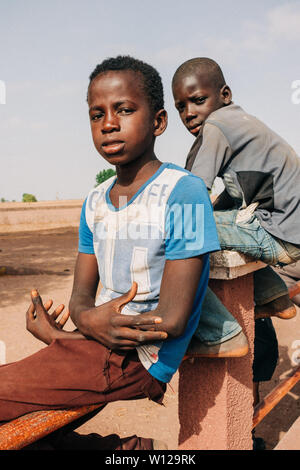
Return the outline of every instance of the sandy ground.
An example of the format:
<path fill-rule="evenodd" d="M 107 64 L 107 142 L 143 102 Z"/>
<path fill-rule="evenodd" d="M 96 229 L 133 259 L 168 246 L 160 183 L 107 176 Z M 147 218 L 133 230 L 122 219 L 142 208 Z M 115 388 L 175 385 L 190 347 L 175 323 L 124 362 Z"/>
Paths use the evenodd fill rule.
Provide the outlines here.
<path fill-rule="evenodd" d="M 0 362 L 5 358 L 6 363 L 18 360 L 40 349 L 42 344 L 28 333 L 25 328 L 25 313 L 29 304 L 29 294 L 31 289 L 37 287 L 44 301 L 52 297 L 55 306 L 61 303 L 67 304 L 71 293 L 75 260 L 77 251 L 77 229 L 62 229 L 55 231 L 0 235 L 0 282 L 1 295 L 0 300 L 0 342 Z M 78 429 L 81 434 L 96 433 L 103 435 L 116 433 L 123 437 L 135 434 L 146 437 L 151 437 L 164 441 L 170 449 L 176 449 L 179 430 L 177 394 L 178 374 L 176 374 L 167 389 L 163 407 L 151 402 L 147 399 L 109 404 L 104 410 Z M 266 441 L 268 450 L 273 449 L 300 414 L 300 381 L 257 427 L 256 436 L 263 437 Z M 275 319 L 274 324 L 278 336 L 280 360 L 272 380 L 261 384 L 261 399 L 288 374 L 294 366 L 293 361 L 300 347 L 300 311 L 294 319 L 286 321 Z M 69 329 L 74 328 L 70 319 L 65 327 Z M 2 268 L 6 268 L 5 275 Z"/>

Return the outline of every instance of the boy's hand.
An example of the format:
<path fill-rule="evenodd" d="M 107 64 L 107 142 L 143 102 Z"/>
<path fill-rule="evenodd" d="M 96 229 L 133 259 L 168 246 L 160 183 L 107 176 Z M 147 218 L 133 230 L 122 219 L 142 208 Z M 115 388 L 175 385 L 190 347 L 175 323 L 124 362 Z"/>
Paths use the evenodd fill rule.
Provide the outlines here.
<path fill-rule="evenodd" d="M 43 305 L 42 300 L 37 291 L 35 290 L 31 291 L 32 302 L 26 313 L 26 329 L 33 334 L 33 336 L 47 344 L 49 344 L 58 337 L 57 333 L 62 330 L 62 329 L 70 315 L 68 311 L 63 314 L 59 321 L 57 321 L 58 318 L 64 310 L 64 305 L 62 304 L 57 307 L 52 314 L 48 313 L 53 303 L 51 299 Z"/>
<path fill-rule="evenodd" d="M 149 313 L 134 315 L 125 315 L 121 314 L 121 309 L 135 297 L 137 290 L 137 284 L 134 282 L 129 292 L 119 297 L 99 306 L 81 312 L 80 325 L 80 329 L 86 335 L 91 337 L 100 342 L 110 349 L 119 349 L 124 350 L 131 349 L 146 343 L 150 343 L 164 340 L 168 337 L 167 333 L 160 331 L 154 331 L 163 320 L 153 313 Z M 147 331 L 143 331 L 138 328 L 147 328 Z"/>

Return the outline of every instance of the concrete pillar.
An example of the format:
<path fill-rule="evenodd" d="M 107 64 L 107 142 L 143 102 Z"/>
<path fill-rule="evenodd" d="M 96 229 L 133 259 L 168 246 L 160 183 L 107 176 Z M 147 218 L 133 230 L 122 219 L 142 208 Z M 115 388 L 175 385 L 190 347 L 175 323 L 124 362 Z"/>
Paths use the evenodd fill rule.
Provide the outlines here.
<path fill-rule="evenodd" d="M 252 372 L 254 330 L 253 272 L 265 266 L 262 262 L 254 262 L 240 253 L 229 251 L 223 251 L 211 255 L 211 261 L 210 286 L 219 298 L 240 323 L 250 345 L 248 354 L 244 357 L 223 359 L 219 358 L 196 358 L 184 361 L 179 370 L 179 420 L 180 424 L 179 443 L 179 450 L 252 450 L 252 438 L 251 434 L 253 413 Z"/>

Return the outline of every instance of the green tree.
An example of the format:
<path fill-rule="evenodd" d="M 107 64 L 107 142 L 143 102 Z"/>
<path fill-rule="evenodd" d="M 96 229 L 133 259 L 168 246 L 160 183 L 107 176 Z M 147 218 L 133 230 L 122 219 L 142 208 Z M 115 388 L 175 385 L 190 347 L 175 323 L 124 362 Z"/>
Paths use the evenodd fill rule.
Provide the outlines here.
<path fill-rule="evenodd" d="M 115 175 L 116 175 L 116 171 L 112 169 L 105 169 L 101 171 L 96 175 L 96 186 L 100 184 L 109 178 Z"/>
<path fill-rule="evenodd" d="M 37 200 L 35 196 L 31 194 L 27 193 L 24 193 L 22 197 L 22 202 L 37 202 Z"/>

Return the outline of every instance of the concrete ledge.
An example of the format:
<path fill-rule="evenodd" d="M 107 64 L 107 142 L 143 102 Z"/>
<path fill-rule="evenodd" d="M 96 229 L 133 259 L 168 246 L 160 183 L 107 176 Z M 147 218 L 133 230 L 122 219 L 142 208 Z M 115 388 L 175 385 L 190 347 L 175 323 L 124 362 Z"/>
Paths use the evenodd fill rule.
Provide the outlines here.
<path fill-rule="evenodd" d="M 250 257 L 236 251 L 225 250 L 217 252 L 210 254 L 210 279 L 221 279 L 228 280 L 237 278 L 263 268 L 267 265 L 261 261 L 257 261 Z"/>
<path fill-rule="evenodd" d="M 79 227 L 80 214 L 83 200 L 63 200 L 61 201 L 45 201 L 29 203 L 0 203 L 0 234 L 9 233 L 33 231 L 71 227 Z"/>

